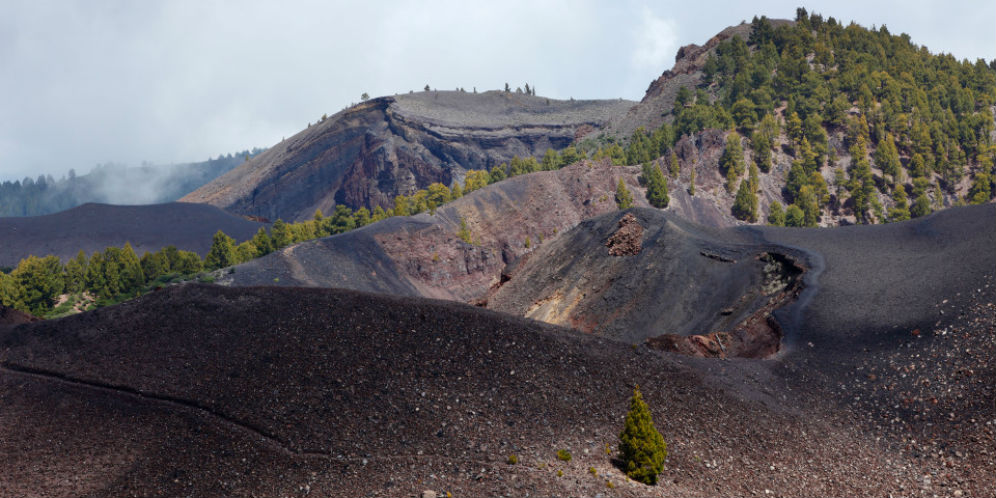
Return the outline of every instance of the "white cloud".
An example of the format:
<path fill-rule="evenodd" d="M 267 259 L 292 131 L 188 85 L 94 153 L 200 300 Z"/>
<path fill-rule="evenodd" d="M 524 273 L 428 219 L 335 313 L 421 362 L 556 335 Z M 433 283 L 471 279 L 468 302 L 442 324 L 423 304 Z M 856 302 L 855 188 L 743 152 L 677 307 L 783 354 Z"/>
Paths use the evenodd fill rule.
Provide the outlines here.
<path fill-rule="evenodd" d="M 676 25 L 673 20 L 658 16 L 647 7 L 643 7 L 640 26 L 635 40 L 636 44 L 631 59 L 634 69 L 642 73 L 655 71 L 659 74 L 673 65 L 678 43 Z"/>
<path fill-rule="evenodd" d="M 375 96 L 421 89 L 426 83 L 441 89 L 534 85 L 541 95 L 557 98 L 641 98 L 648 84 L 672 65 L 679 45 L 703 43 L 723 28 L 761 13 L 776 18 L 793 17 L 798 0 L 728 2 L 718 9 L 705 3 L 690 8 L 673 0 L 504 0 L 500 2 L 471 2 L 455 0 L 400 0 L 365 2 L 338 0 L 171 0 L 132 2 L 117 0 L 0 0 L 0 180 L 52 172 L 56 177 L 73 168 L 82 173 L 102 162 L 137 164 L 144 160 L 160 163 L 194 161 L 255 146 L 270 146 L 325 114 L 337 112 L 366 92 Z M 996 1 L 966 0 L 957 7 L 920 0 L 839 0 L 822 13 L 868 26 L 886 23 L 893 32 L 908 31 L 914 42 L 961 57 L 995 57 L 991 21 L 996 13 Z"/>

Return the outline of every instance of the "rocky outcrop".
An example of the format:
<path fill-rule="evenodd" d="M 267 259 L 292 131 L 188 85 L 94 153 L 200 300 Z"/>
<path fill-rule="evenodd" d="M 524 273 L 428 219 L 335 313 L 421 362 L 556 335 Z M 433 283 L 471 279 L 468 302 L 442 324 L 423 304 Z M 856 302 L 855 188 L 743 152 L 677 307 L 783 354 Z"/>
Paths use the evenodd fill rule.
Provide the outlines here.
<path fill-rule="evenodd" d="M 183 201 L 211 204 L 243 215 L 254 215 L 270 219 L 301 220 L 310 218 L 317 208 L 329 212 L 336 203 L 355 208 L 380 206 L 390 208 L 396 195 L 408 195 L 437 181 L 448 185 L 462 180 L 466 170 L 488 168 L 517 156 L 541 156 L 548 148 L 560 149 L 572 143 L 578 134 L 600 129 L 612 118 L 627 110 L 633 103 L 621 100 L 585 101 L 562 101 L 505 92 L 468 93 L 431 91 L 373 99 L 343 111 L 283 141 L 234 170 L 184 197 Z"/>
<path fill-rule="evenodd" d="M 618 221 L 618 228 L 605 244 L 610 255 L 615 256 L 638 255 L 642 247 L 643 228 L 631 213 L 627 213 Z"/>

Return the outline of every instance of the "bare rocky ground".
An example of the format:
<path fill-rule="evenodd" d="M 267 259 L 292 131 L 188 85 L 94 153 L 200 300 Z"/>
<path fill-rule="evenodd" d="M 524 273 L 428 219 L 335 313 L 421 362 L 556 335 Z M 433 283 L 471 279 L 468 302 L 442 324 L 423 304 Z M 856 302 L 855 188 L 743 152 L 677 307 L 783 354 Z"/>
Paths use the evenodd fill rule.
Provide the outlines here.
<path fill-rule="evenodd" d="M 1 365 L 0 457 L 5 463 L 0 495 L 125 495 L 412 496 L 429 490 L 461 496 L 531 495 L 680 496 L 750 495 L 919 496 L 943 495 L 992 496 L 992 418 L 992 373 L 992 285 L 964 297 L 964 305 L 943 308 L 956 324 L 897 341 L 889 351 L 866 352 L 856 347 L 845 361 L 813 351 L 770 360 L 707 360 L 662 353 L 459 304 L 325 289 L 243 288 L 192 285 L 167 289 L 128 303 L 59 320 L 0 329 Z M 614 466 L 605 446 L 615 447 L 632 385 L 639 383 L 671 452 L 661 484 L 653 488 L 628 481 Z M 906 389 L 922 389 L 921 377 L 939 381 L 927 391 L 940 397 L 937 405 L 900 405 Z M 880 377 L 870 382 L 866 361 L 881 367 Z M 933 356 L 954 358 L 955 376 Z M 556 460 L 559 448 L 572 452 L 571 462 Z M 902 377 L 911 366 L 922 368 L 915 380 Z M 927 406 L 941 411 L 925 420 Z M 515 466 L 506 462 L 512 453 L 520 459 Z"/>
<path fill-rule="evenodd" d="M 18 217 L 0 218 L 0 267 L 12 267 L 29 255 L 41 256 L 56 255 L 64 261 L 77 255 L 79 250 L 84 250 L 88 255 L 95 251 L 102 251 L 110 246 L 122 246 L 129 241 L 139 256 L 145 251 L 155 252 L 168 245 L 174 245 L 179 249 L 192 251 L 204 256 L 210 248 L 213 234 L 219 229 L 239 241 L 250 239 L 264 224 L 244 219 L 208 205 L 181 203 L 135 206 L 119 206 L 91 203 L 54 214 L 30 217 Z"/>
<path fill-rule="evenodd" d="M 455 495 L 756 496 L 993 496 L 995 408 L 994 375 L 996 288 L 992 253 L 996 207 L 989 205 L 947 211 L 905 224 L 832 230 L 738 228 L 733 230 L 694 228 L 699 235 L 795 247 L 808 265 L 803 293 L 775 316 L 786 327 L 782 350 L 767 360 L 692 358 L 456 303 L 342 290 L 267 287 L 243 288 L 191 285 L 169 288 L 128 303 L 57 320 L 0 327 L 0 461 L 9 462 L 0 481 L 0 495 L 147 495 L 416 496 L 427 490 Z M 634 383 L 640 385 L 671 452 L 660 485 L 649 487 L 629 481 L 614 465 L 612 453 Z M 638 255 L 610 256 L 604 242 L 620 229 L 615 218 L 607 215 L 605 237 L 595 237 L 606 258 L 634 258 Z M 654 213 L 636 209 L 633 217 L 649 228 Z M 555 458 L 561 448 L 573 453 L 570 463 Z M 640 256 L 648 251 L 645 228 Z"/>

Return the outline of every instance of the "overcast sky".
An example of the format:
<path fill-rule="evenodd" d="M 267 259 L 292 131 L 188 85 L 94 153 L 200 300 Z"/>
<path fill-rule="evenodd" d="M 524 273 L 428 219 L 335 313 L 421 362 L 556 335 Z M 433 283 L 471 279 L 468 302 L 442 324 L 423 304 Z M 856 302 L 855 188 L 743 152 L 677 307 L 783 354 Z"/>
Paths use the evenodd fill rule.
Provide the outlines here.
<path fill-rule="evenodd" d="M 679 46 L 702 43 L 725 27 L 761 14 L 774 18 L 793 18 L 796 6 L 867 26 L 886 24 L 892 33 L 907 32 L 915 43 L 962 58 L 996 60 L 996 1 L 837 0 L 816 5 L 799 1 L 543 1 L 356 1 L 88 1 L 3 0 L 0 4 L 0 180 L 50 173 L 58 178 L 71 168 L 84 174 L 96 164 L 110 162 L 136 165 L 145 160 L 160 164 L 196 161 L 256 146 L 266 147 L 298 131 L 324 114 L 337 112 L 366 92 L 373 96 L 405 92 L 428 85 L 440 89 L 497 89 L 508 81 L 513 88 L 527 82 L 541 95 L 556 98 L 625 98 L 639 101 L 649 83 L 672 65 Z"/>

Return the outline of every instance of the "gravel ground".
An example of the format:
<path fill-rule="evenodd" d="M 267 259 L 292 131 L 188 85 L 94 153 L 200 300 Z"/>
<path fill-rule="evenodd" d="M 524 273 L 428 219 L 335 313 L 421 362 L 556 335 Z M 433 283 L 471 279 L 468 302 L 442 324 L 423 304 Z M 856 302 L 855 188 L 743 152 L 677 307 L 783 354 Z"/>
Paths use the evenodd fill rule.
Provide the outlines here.
<path fill-rule="evenodd" d="M 68 495 L 417 496 L 428 490 L 460 496 L 532 495 L 705 496 L 992 496 L 996 491 L 994 353 L 996 288 L 992 249 L 994 205 L 949 210 L 909 223 L 839 230 L 734 229 L 735 236 L 758 243 L 791 245 L 808 258 L 807 287 L 797 302 L 776 315 L 786 325 L 786 348 L 769 360 L 687 358 L 457 303 L 318 288 L 178 286 L 124 304 L 53 321 L 0 326 L 0 495 L 64 496 Z M 633 385 L 639 384 L 670 450 L 661 485 L 650 487 L 628 481 L 613 463 L 612 453 Z M 555 458 L 561 448 L 573 453 L 570 463 Z M 702 237 L 730 231 L 700 228 Z"/>
<path fill-rule="evenodd" d="M 203 256 L 209 251 L 213 235 L 220 229 L 238 241 L 250 239 L 263 224 L 244 219 L 208 205 L 178 203 L 138 206 L 118 206 L 90 203 L 58 213 L 33 217 L 0 218 L 0 267 L 13 267 L 23 258 L 29 255 L 43 256 L 51 254 L 58 256 L 64 261 L 75 256 L 79 250 L 84 250 L 88 255 L 95 251 L 102 251 L 109 246 L 122 246 L 129 241 L 139 256 L 145 251 L 155 252 L 168 245 L 174 245 L 179 249 L 193 251 Z"/>

